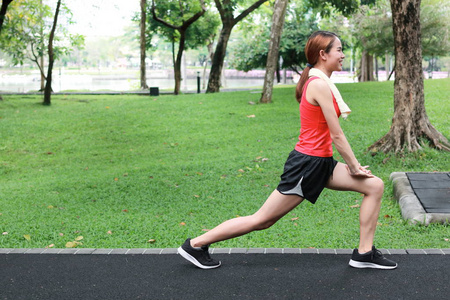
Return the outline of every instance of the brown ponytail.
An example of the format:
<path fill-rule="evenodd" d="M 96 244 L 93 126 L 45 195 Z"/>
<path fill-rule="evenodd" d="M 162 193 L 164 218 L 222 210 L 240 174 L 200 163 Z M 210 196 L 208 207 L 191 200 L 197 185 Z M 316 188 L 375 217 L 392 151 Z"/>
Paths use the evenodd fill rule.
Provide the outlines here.
<path fill-rule="evenodd" d="M 301 74 L 300 80 L 298 82 L 296 87 L 296 91 L 295 95 L 298 102 L 300 103 L 305 83 L 306 83 L 309 77 L 309 72 L 312 67 L 318 62 L 319 56 L 321 50 L 328 54 L 332 47 L 335 40 L 338 36 L 332 32 L 324 31 L 315 31 L 309 38 L 305 47 L 305 53 L 307 60 L 307 65 Z"/>

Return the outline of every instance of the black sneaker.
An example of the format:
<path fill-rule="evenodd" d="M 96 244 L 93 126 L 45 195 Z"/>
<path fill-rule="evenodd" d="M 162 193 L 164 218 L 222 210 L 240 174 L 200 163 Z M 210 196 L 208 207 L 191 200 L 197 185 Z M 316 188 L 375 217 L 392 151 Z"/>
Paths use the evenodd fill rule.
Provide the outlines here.
<path fill-rule="evenodd" d="M 393 269 L 397 268 L 397 263 L 394 262 L 384 257 L 382 253 L 373 246 L 371 251 L 367 253 L 363 254 L 359 254 L 358 249 L 354 249 L 351 259 L 349 262 L 349 266 L 356 268 L 364 268 L 387 269 Z"/>
<path fill-rule="evenodd" d="M 209 246 L 202 246 L 201 249 L 196 249 L 190 246 L 190 238 L 188 238 L 182 246 L 178 248 L 178 252 L 181 256 L 195 265 L 200 268 L 205 269 L 210 269 L 219 267 L 221 264 L 221 262 L 211 258 L 208 250 Z"/>

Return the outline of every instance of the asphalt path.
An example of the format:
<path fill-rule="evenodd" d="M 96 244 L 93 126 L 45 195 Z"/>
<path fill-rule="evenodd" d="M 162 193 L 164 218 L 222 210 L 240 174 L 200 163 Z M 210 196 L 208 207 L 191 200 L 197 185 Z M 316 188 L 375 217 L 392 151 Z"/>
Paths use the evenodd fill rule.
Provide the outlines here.
<path fill-rule="evenodd" d="M 157 255 L 76 255 L 0 254 L 0 299 L 189 299 L 422 299 L 450 299 L 450 255 L 387 255 L 400 265 L 394 270 L 355 269 L 348 266 L 349 255 L 323 254 L 218 254 L 213 256 L 223 262 L 220 268 L 209 270 L 201 270 L 190 264 L 177 254 Z"/>

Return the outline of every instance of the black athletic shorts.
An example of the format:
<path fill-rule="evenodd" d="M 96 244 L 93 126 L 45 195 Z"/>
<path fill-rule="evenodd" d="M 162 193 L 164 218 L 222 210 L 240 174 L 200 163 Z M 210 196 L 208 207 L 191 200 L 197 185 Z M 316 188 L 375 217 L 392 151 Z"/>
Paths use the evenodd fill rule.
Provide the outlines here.
<path fill-rule="evenodd" d="M 332 157 L 319 157 L 307 155 L 294 150 L 289 155 L 284 167 L 284 171 L 281 176 L 281 180 L 277 188 L 280 193 L 287 195 L 298 195 L 314 204 L 322 191 L 325 187 L 330 177 L 332 176 L 334 169 L 338 162 Z"/>

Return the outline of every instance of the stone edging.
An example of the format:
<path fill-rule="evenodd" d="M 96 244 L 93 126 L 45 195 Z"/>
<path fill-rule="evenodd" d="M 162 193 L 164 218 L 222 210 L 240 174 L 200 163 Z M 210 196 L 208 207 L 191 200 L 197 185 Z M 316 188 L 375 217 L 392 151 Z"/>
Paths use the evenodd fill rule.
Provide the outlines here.
<path fill-rule="evenodd" d="M 414 192 L 411 186 L 408 178 L 405 172 L 394 172 L 390 174 L 390 179 L 393 183 L 393 187 L 394 197 L 398 200 L 401 210 L 403 218 L 409 220 L 414 223 L 421 223 L 425 225 L 429 225 L 431 223 L 443 223 L 448 222 L 449 218 L 449 214 L 445 213 L 427 213 L 424 209 L 422 205 L 417 197 Z"/>
<path fill-rule="evenodd" d="M 172 254 L 178 254 L 177 248 L 167 248 L 163 249 L 149 248 L 117 249 L 69 248 L 60 249 L 48 248 L 0 248 L 0 254 L 56 254 L 87 255 L 91 254 L 98 255 L 115 255 L 119 254 L 126 255 L 138 255 L 151 254 L 155 255 Z M 210 254 L 318 254 L 351 255 L 353 250 L 351 249 L 327 249 L 293 248 L 210 248 Z M 438 255 L 450 255 L 450 248 L 446 248 L 442 249 L 379 249 L 384 255 L 405 255 L 409 254 Z"/>

